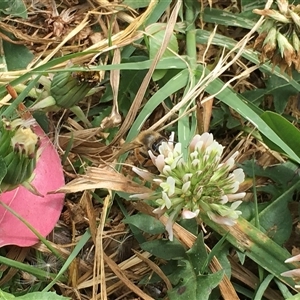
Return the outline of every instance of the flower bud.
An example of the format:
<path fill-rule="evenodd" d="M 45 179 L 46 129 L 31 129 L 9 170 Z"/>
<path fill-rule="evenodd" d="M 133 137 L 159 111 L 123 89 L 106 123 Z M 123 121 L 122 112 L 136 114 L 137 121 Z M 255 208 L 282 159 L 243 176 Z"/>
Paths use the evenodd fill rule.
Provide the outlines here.
<path fill-rule="evenodd" d="M 78 79 L 73 76 L 71 72 L 63 72 L 61 73 L 57 73 L 55 74 L 51 83 L 51 87 L 50 91 L 51 95 L 55 100 L 58 107 L 66 108 L 70 108 L 76 105 L 84 98 L 91 88 L 88 82 L 81 81 L 81 83 Z"/>
<path fill-rule="evenodd" d="M 12 190 L 19 185 L 29 181 L 32 177 L 33 172 L 35 168 L 38 155 L 38 151 L 40 144 L 39 137 L 35 134 L 31 128 L 35 121 L 34 119 L 27 120 L 17 119 L 13 121 L 10 121 L 3 117 L 0 127 L 0 156 L 5 164 L 6 169 L 6 173 L 2 180 L 0 187 L 2 191 Z"/>
<path fill-rule="evenodd" d="M 277 32 L 277 40 L 279 48 L 281 55 L 281 57 L 284 57 L 286 62 L 288 66 L 291 66 L 293 57 L 294 57 L 295 53 L 294 49 L 293 47 L 285 36 L 279 32 Z"/>

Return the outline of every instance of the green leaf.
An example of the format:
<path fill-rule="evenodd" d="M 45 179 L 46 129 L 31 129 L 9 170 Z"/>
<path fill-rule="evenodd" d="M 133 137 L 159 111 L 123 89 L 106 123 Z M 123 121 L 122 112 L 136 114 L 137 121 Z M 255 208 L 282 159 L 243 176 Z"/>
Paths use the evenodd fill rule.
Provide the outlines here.
<path fill-rule="evenodd" d="M 259 204 L 259 209 L 258 214 L 260 226 L 262 231 L 275 242 L 281 245 L 289 238 L 292 228 L 292 218 L 287 204 L 291 201 L 294 193 L 297 188 L 299 177 L 296 173 L 298 166 L 289 162 L 266 168 L 254 165 L 254 170 L 252 170 L 253 164 L 249 161 L 242 164 L 244 172 L 250 177 L 253 172 L 257 176 L 268 178 L 270 183 L 261 188 L 257 188 L 257 191 L 263 191 L 271 194 L 272 198 L 270 203 L 264 202 Z M 250 222 L 254 225 L 254 219 Z M 244 210 L 243 215 L 244 217 Z"/>
<path fill-rule="evenodd" d="M 147 7 L 150 3 L 150 0 L 138 0 L 140 1 L 132 0 L 124 0 L 122 3 L 122 5 L 125 5 L 130 7 L 134 9 L 139 8 Z"/>
<path fill-rule="evenodd" d="M 126 218 L 123 222 L 126 224 L 131 224 L 145 232 L 152 234 L 157 234 L 164 233 L 165 231 L 165 226 L 158 220 L 150 215 L 144 214 L 138 213 L 140 214 L 133 215 Z"/>
<path fill-rule="evenodd" d="M 157 22 L 165 12 L 166 10 L 172 2 L 172 0 L 165 0 L 163 1 L 159 1 L 157 2 L 155 7 L 151 13 L 148 17 L 145 23 L 145 27 Z M 138 1 L 134 0 L 129 0 L 135 3 L 138 3 Z M 149 0 L 147 1 L 150 2 Z"/>
<path fill-rule="evenodd" d="M 3 158 L 1 156 L 0 158 L 0 184 L 1 184 L 3 179 L 5 176 L 7 172 L 7 167 L 5 162 Z"/>
<path fill-rule="evenodd" d="M 177 272 L 171 275 L 173 277 L 177 276 L 178 285 L 168 292 L 169 299 L 176 300 L 183 299 L 204 300 L 209 299 L 213 289 L 219 284 L 222 279 L 224 275 L 224 271 L 222 270 L 213 274 L 203 275 L 200 274 L 195 271 L 195 266 L 189 261 L 185 260 L 180 263 L 184 266 L 177 268 Z"/>
<path fill-rule="evenodd" d="M 240 27 L 248 29 L 252 29 L 254 26 L 256 22 L 253 21 L 253 17 L 252 19 L 243 17 L 233 13 L 226 11 L 223 9 L 205 8 L 202 15 L 204 23 L 205 22 L 206 22 L 227 26 L 231 26 Z"/>
<path fill-rule="evenodd" d="M 266 4 L 265 0 L 241 0 L 241 8 L 243 12 L 250 11 L 252 12 L 254 8 L 255 9 L 259 9 L 264 8 L 265 4 Z"/>
<path fill-rule="evenodd" d="M 185 251 L 182 245 L 177 241 L 176 240 L 172 242 L 168 240 L 154 240 L 152 241 L 148 241 L 144 243 L 141 244 L 141 249 L 147 251 L 156 256 L 163 259 L 168 260 L 182 258 L 186 256 Z"/>
<path fill-rule="evenodd" d="M 285 299 L 288 300 L 300 300 L 300 293 L 297 294 L 291 297 Z"/>
<path fill-rule="evenodd" d="M 169 96 L 175 93 L 187 84 L 189 76 L 189 72 L 186 68 L 176 75 L 171 79 L 152 96 L 146 103 L 134 122 L 127 136 L 126 142 L 130 141 L 136 137 L 145 121 L 151 114 L 156 107 L 161 103 Z"/>
<path fill-rule="evenodd" d="M 127 115 L 132 103 L 135 96 L 136 95 L 147 72 L 147 70 L 124 70 L 120 72 L 120 75 L 122 79 L 120 82 L 118 94 L 119 109 L 124 116 Z M 145 60 L 145 57 L 140 57 L 136 58 L 136 57 L 131 59 L 127 62 L 131 62 L 136 61 L 136 62 Z"/>
<path fill-rule="evenodd" d="M 258 130 L 282 149 L 282 152 L 286 153 L 290 158 L 300 163 L 300 156 L 295 154 L 292 148 L 280 137 L 272 130 L 256 112 L 249 107 L 247 102 L 243 100 L 241 96 L 235 93 L 232 89 L 228 88 L 222 90 L 224 83 L 219 79 L 215 79 L 206 89 L 207 92 L 211 94 L 216 94 L 217 92 L 216 98 L 223 102 L 232 108 L 257 127 Z"/>
<path fill-rule="evenodd" d="M 298 157 L 300 157 L 300 131 L 296 127 L 283 117 L 278 114 L 273 112 L 267 111 L 262 114 L 261 117 L 270 128 L 291 148 Z M 272 140 L 263 135 L 264 142 L 272 149 L 277 150 L 275 151 L 281 150 L 282 153 L 282 149 L 279 145 Z M 278 147 L 279 146 L 279 150 Z"/>
<path fill-rule="evenodd" d="M 194 269 L 194 272 L 199 275 L 203 273 L 202 271 L 207 265 L 207 260 L 208 256 L 203 237 L 203 233 L 201 232 L 198 236 L 191 249 L 187 251 L 187 255 L 190 262 Z"/>
<path fill-rule="evenodd" d="M 28 17 L 27 14 L 27 10 L 25 5 L 23 1 L 21 0 L 3 0 L 1 1 L 0 2 L 0 12 L 6 15 L 9 15 L 19 17 L 26 19 Z"/>
<path fill-rule="evenodd" d="M 10 71 L 17 70 L 26 69 L 27 65 L 33 60 L 34 56 L 28 49 L 28 48 L 23 45 L 19 45 L 15 44 L 5 41 L 3 41 L 3 48 L 8 70 Z"/>
<path fill-rule="evenodd" d="M 157 52 L 161 46 L 165 34 L 165 30 L 162 30 L 162 28 L 165 28 L 165 24 L 160 23 L 156 23 L 151 26 L 151 31 L 155 31 L 154 32 L 149 38 L 149 55 L 150 59 L 153 59 L 157 53 Z M 177 39 L 174 33 L 173 33 L 171 37 L 169 42 L 168 47 L 169 48 L 176 53 L 178 53 L 178 44 Z M 157 81 L 161 79 L 167 73 L 168 69 L 169 68 L 165 68 L 167 69 L 155 70 L 152 77 L 154 81 Z M 164 53 L 163 52 L 162 58 L 171 57 L 175 57 L 174 53 L 167 49 Z"/>
<path fill-rule="evenodd" d="M 259 217 L 261 229 L 266 234 L 274 241 L 280 245 L 283 245 L 289 238 L 291 234 L 292 230 L 292 223 L 293 221 L 288 205 L 292 198 L 296 187 L 292 187 L 284 193 L 259 213 Z M 254 219 L 251 223 L 255 223 Z"/>
<path fill-rule="evenodd" d="M 266 82 L 266 88 L 249 91 L 243 93 L 243 96 L 253 103 L 257 103 L 257 105 L 261 103 L 265 98 L 265 96 L 270 95 L 273 97 L 274 107 L 275 105 L 275 111 L 280 114 L 284 113 L 285 108 L 290 96 L 298 94 L 298 90 L 293 87 L 288 81 L 275 75 L 271 75 Z M 300 77 L 299 74 L 293 74 L 293 79 L 298 82 L 300 81 Z"/>
<path fill-rule="evenodd" d="M 262 167 L 254 163 L 254 171 L 253 168 L 253 164 L 252 160 L 244 161 L 241 165 L 246 175 L 249 177 L 253 176 L 253 172 L 257 177 L 265 177 L 270 179 L 274 182 L 269 184 L 275 186 L 275 193 L 271 195 L 275 198 L 279 197 L 283 193 L 296 181 L 298 180 L 296 175 L 298 167 L 298 165 L 293 163 L 290 161 L 276 165 L 268 167 Z M 259 188 L 258 186 L 258 190 L 262 190 Z M 264 186 L 268 186 L 267 184 Z"/>
<path fill-rule="evenodd" d="M 201 215 L 203 221 L 210 227 L 221 235 L 228 234 L 226 238 L 230 243 L 242 251 L 251 259 L 270 273 L 274 275 L 286 284 L 294 286 L 295 282 L 291 278 L 283 277 L 280 274 L 284 272 L 295 268 L 295 265 L 283 263 L 283 262 L 292 255 L 284 248 L 280 246 L 250 223 L 246 221 L 241 217 L 238 218 L 237 225 L 238 231 L 230 232 L 227 227 L 223 227 L 215 223 L 202 213 Z M 240 232 L 243 232 L 243 243 L 240 243 L 238 236 Z M 298 187 L 300 187 L 299 180 Z"/>
<path fill-rule="evenodd" d="M 0 299 L 5 300 L 17 299 L 22 300 L 64 300 L 71 299 L 71 298 L 58 295 L 54 292 L 34 292 L 26 294 L 22 296 L 16 297 L 13 295 L 0 290 Z"/>

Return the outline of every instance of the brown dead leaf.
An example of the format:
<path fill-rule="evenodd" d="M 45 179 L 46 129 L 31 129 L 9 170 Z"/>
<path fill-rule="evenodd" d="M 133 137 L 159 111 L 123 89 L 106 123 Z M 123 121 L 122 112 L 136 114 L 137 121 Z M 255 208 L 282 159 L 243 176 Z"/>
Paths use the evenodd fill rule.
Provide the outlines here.
<path fill-rule="evenodd" d="M 54 192 L 57 193 L 73 193 L 86 190 L 102 188 L 106 189 L 134 194 L 139 194 L 152 192 L 152 190 L 136 183 L 116 171 L 110 167 L 103 165 L 99 167 L 91 167 L 87 168 L 86 174 L 80 176 Z"/>

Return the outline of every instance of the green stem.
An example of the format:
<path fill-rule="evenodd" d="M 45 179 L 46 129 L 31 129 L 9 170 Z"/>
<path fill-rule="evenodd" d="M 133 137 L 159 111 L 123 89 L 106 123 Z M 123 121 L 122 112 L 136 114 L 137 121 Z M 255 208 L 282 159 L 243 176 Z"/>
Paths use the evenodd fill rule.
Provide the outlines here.
<path fill-rule="evenodd" d="M 0 263 L 4 265 L 9 266 L 16 269 L 21 270 L 25 272 L 29 273 L 33 275 L 39 279 L 42 280 L 51 279 L 53 279 L 58 275 L 54 273 L 49 273 L 49 272 L 38 268 L 38 267 L 22 263 L 15 260 L 10 259 L 2 256 L 0 256 Z M 66 282 L 66 278 L 64 276 L 60 276 L 60 281 Z"/>
<path fill-rule="evenodd" d="M 185 0 L 184 2 L 186 9 L 185 13 L 186 23 L 187 24 L 186 29 L 186 47 L 187 55 L 189 59 L 191 70 L 195 70 L 197 65 L 196 34 L 196 29 L 195 24 L 194 22 L 197 16 L 197 12 L 194 6 L 194 0 Z"/>
<path fill-rule="evenodd" d="M 189 62 L 190 68 L 192 71 L 192 75 L 190 76 L 189 83 L 185 89 L 184 94 L 186 94 L 189 90 L 195 86 L 196 79 L 195 75 L 197 67 L 197 58 L 196 37 L 196 33 L 195 20 L 198 15 L 196 8 L 197 2 L 193 0 L 183 0 L 185 11 L 186 33 L 186 50 Z M 190 115 L 185 115 L 185 112 L 191 104 L 191 100 L 188 104 L 184 105 L 179 111 L 178 132 L 178 139 L 182 144 L 183 148 L 187 148 L 190 141 L 195 132 L 197 126 L 197 122 L 194 113 L 190 119 Z"/>

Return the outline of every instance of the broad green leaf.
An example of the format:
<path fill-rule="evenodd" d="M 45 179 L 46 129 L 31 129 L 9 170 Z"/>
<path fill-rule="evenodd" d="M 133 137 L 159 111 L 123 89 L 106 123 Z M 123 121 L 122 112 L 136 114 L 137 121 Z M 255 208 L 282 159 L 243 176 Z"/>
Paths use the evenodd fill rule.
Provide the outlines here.
<path fill-rule="evenodd" d="M 288 203 L 292 200 L 293 195 L 295 191 L 295 187 L 293 186 L 275 200 L 263 210 L 259 213 L 259 217 L 261 229 L 264 232 L 274 241 L 280 245 L 283 245 L 289 238 L 292 231 L 292 224 L 293 220 L 290 211 L 288 207 Z M 254 224 L 254 221 L 251 222 Z"/>
<path fill-rule="evenodd" d="M 187 299 L 200 300 L 204 300 L 208 299 L 211 295 L 213 289 L 218 286 L 224 275 L 224 271 L 222 270 L 218 272 L 212 274 L 204 275 L 199 274 L 195 269 L 195 265 L 187 260 L 180 262 L 182 266 L 179 266 L 174 275 L 172 273 L 172 277 L 178 276 L 178 283 L 173 289 L 168 292 L 169 299 L 176 300 Z"/>
<path fill-rule="evenodd" d="M 135 96 L 140 87 L 143 80 L 147 72 L 147 70 L 124 70 L 120 72 L 120 75 L 122 80 L 120 82 L 118 96 L 119 108 L 121 112 L 124 116 L 127 115 L 132 103 Z"/>
<path fill-rule="evenodd" d="M 25 69 L 26 69 L 27 65 L 33 60 L 34 56 L 24 45 L 17 45 L 9 42 L 3 41 L 3 45 L 4 53 L 7 65 L 7 69 L 10 71 Z"/>
<path fill-rule="evenodd" d="M 267 111 L 262 114 L 261 117 L 265 122 L 281 139 L 283 141 L 290 147 L 299 158 L 300 156 L 300 131 L 296 127 L 283 117 L 278 114 L 273 112 Z M 280 145 L 279 145 L 273 140 L 269 138 L 270 137 L 263 136 L 264 141 L 272 150 L 273 148 L 278 149 L 278 145 L 282 149 Z"/>
<path fill-rule="evenodd" d="M 126 218 L 123 222 L 126 224 L 130 224 L 135 226 L 141 230 L 148 233 L 153 234 L 157 234 L 165 232 L 165 227 L 160 221 L 153 217 L 149 215 L 140 213 L 140 214 L 133 215 Z"/>
<path fill-rule="evenodd" d="M 0 299 L 7 300 L 15 299 L 15 296 L 9 293 L 5 292 L 1 290 L 0 291 Z"/>
<path fill-rule="evenodd" d="M 198 236 L 191 249 L 187 251 L 187 256 L 190 262 L 193 267 L 195 273 L 201 275 L 204 268 L 206 268 L 207 260 L 208 256 L 203 237 L 203 233 L 201 232 Z"/>
<path fill-rule="evenodd" d="M 197 236 L 198 234 L 199 227 L 197 222 L 196 218 L 192 218 L 194 219 L 181 219 L 177 221 L 181 226 L 193 234 Z"/>
<path fill-rule="evenodd" d="M 182 258 L 186 256 L 185 251 L 185 250 L 181 244 L 177 241 L 161 240 L 151 240 L 153 241 L 148 241 L 141 244 L 141 248 L 145 251 L 147 251 L 153 255 L 160 258 L 167 260 L 176 259 Z"/>
<path fill-rule="evenodd" d="M 3 0 L 1 1 L 0 2 L 0 12 L 6 15 L 12 15 L 10 16 L 20 17 L 26 19 L 27 17 L 27 10 L 25 5 L 23 1 L 21 0 Z"/>
<path fill-rule="evenodd" d="M 71 298 L 58 295 L 54 292 L 34 292 L 26 294 L 25 295 L 16 297 L 13 295 L 0 290 L 0 299 L 3 300 L 10 300 L 14 299 L 23 300 L 64 300 L 71 299 Z"/>
<path fill-rule="evenodd" d="M 260 226 L 262 231 L 280 245 L 282 245 L 290 236 L 292 228 L 292 218 L 287 204 L 291 201 L 299 180 L 299 176 L 296 175 L 297 165 L 290 162 L 284 164 L 280 164 L 267 168 L 256 165 L 253 166 L 252 162 L 249 161 L 242 164 L 245 175 L 252 176 L 253 172 L 257 176 L 271 179 L 267 184 L 260 188 L 257 188 L 257 192 L 262 191 L 270 194 L 272 201 L 260 203 L 258 207 L 258 214 Z M 254 220 L 252 220 L 251 224 L 254 224 Z M 250 202 L 247 207 L 251 206 Z M 244 215 L 244 210 L 242 210 Z"/>
<path fill-rule="evenodd" d="M 272 193 L 272 197 L 275 199 L 284 193 L 290 186 L 296 182 L 298 177 L 297 173 L 298 165 L 290 161 L 272 166 L 267 167 L 263 167 L 256 164 L 253 165 L 253 162 L 248 160 L 244 162 L 241 165 L 246 175 L 249 177 L 253 176 L 253 172 L 257 177 L 263 177 L 271 179 L 272 182 L 270 184 L 266 184 L 263 186 L 267 186 L 271 185 L 275 187 L 275 193 Z M 258 187 L 258 191 L 262 189 Z"/>
<path fill-rule="evenodd" d="M 227 26 L 231 26 L 240 27 L 248 29 L 252 29 L 254 26 L 256 22 L 252 21 L 254 19 L 246 18 L 243 16 L 239 16 L 239 14 L 229 12 L 222 9 L 209 8 L 205 8 L 203 11 L 202 16 L 204 21 L 206 22 Z"/>

